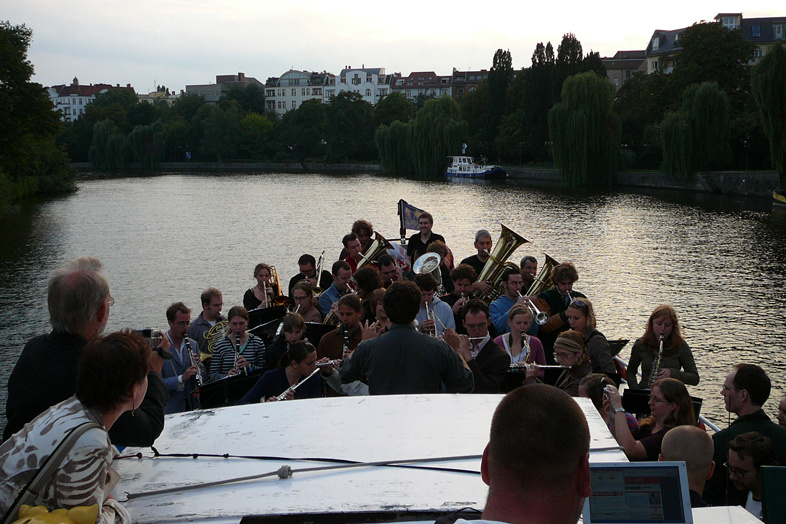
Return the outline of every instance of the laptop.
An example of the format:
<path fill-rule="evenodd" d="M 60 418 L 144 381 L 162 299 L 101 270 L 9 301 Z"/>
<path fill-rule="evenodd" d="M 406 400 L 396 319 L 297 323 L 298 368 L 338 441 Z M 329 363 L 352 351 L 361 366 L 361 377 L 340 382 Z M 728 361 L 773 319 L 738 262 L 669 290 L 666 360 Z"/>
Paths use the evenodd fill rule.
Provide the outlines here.
<path fill-rule="evenodd" d="M 590 463 L 590 473 L 592 494 L 585 502 L 583 513 L 583 524 L 627 524 L 632 523 L 657 524 L 693 524 L 693 519 L 690 502 L 686 467 L 684 462 L 637 462 L 621 463 Z"/>

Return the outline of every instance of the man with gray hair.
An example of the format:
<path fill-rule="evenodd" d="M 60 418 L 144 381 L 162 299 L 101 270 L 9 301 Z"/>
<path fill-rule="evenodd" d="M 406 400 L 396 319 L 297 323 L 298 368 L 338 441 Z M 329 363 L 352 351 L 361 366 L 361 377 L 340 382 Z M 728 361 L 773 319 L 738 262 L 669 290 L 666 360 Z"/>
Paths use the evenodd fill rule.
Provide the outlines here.
<path fill-rule="evenodd" d="M 659 457 L 660 461 L 684 461 L 686 465 L 691 506 L 692 508 L 709 506 L 702 497 L 705 484 L 712 475 L 716 466 L 713 460 L 714 447 L 712 439 L 705 430 L 695 426 L 683 425 L 669 430 L 663 438 Z"/>
<path fill-rule="evenodd" d="M 9 378 L 6 414 L 8 421 L 3 434 L 4 441 L 49 407 L 69 398 L 75 393 L 77 367 L 81 351 L 89 340 L 101 334 L 106 327 L 110 308 L 114 302 L 109 292 L 109 284 L 101 270 L 101 261 L 92 257 L 82 257 L 71 261 L 54 272 L 48 283 L 48 307 L 52 332 L 32 339 L 25 346 Z M 130 412 L 125 413 L 113 426 L 110 431 L 112 442 L 117 445 L 149 446 L 163 429 L 163 418 L 167 395 L 160 373 L 163 360 L 154 351 L 151 355 L 148 392 L 134 419 Z"/>
<path fill-rule="evenodd" d="M 489 259 L 492 247 L 492 240 L 491 235 L 487 230 L 481 229 L 475 235 L 475 239 L 474 246 L 478 254 L 466 258 L 460 262 L 473 267 L 478 275 L 480 275 L 484 266 Z M 477 281 L 472 286 L 472 290 L 477 290 L 485 295 L 491 292 L 493 288 L 490 284 L 484 281 Z"/>

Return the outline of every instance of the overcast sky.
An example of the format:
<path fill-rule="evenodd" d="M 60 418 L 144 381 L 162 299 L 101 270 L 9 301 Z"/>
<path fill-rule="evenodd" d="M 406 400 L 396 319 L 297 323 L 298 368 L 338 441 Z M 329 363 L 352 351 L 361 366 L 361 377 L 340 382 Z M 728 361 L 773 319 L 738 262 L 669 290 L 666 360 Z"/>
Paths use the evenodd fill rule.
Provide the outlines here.
<path fill-rule="evenodd" d="M 384 67 L 389 72 L 433 71 L 444 76 L 454 69 L 489 69 L 496 48 L 510 49 L 515 69 L 529 66 L 536 43 L 551 41 L 556 49 L 563 34 L 572 31 L 581 42 L 585 53 L 593 50 L 610 57 L 618 50 L 644 49 L 654 29 L 675 29 L 713 18 L 720 12 L 739 12 L 743 2 L 692 0 L 662 0 L 656 3 L 614 0 L 602 2 L 568 0 L 531 2 L 490 0 L 471 2 L 341 0 L 330 2 L 323 0 L 133 0 L 9 0 L 0 17 L 33 29 L 33 41 L 28 55 L 35 67 L 35 81 L 44 85 L 69 84 L 75 75 L 81 83 L 131 84 L 138 92 L 152 91 L 157 83 L 178 91 L 188 84 L 215 83 L 215 75 L 242 72 L 263 82 L 290 69 L 338 72 L 346 66 Z M 786 16 L 784 0 L 759 0 L 743 13 L 745 17 Z"/>

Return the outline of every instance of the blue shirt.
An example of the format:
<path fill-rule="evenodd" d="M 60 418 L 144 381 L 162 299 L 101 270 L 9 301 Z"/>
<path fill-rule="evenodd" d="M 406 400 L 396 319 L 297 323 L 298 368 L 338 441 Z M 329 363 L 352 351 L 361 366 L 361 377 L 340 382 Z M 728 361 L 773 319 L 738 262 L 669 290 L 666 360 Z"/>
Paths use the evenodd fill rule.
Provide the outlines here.
<path fill-rule="evenodd" d="M 510 310 L 516 302 L 505 295 L 504 294 L 490 304 L 489 309 L 490 317 L 493 325 L 499 334 L 504 334 L 510 331 L 507 321 L 508 314 Z M 526 332 L 530 335 L 537 335 L 539 328 L 533 317 L 529 330 Z"/>
<path fill-rule="evenodd" d="M 333 283 L 320 295 L 318 302 L 320 311 L 324 318 L 329 313 L 333 303 L 338 301 L 341 295 Z"/>
<path fill-rule="evenodd" d="M 438 335 L 442 335 L 445 329 L 448 328 L 455 329 L 455 321 L 451 307 L 446 303 L 442 301 L 437 297 L 434 297 L 433 301 L 430 307 L 433 311 L 435 315 L 435 321 L 437 333 Z M 420 310 L 415 318 L 420 325 L 427 320 L 427 316 L 425 306 L 421 306 Z"/>

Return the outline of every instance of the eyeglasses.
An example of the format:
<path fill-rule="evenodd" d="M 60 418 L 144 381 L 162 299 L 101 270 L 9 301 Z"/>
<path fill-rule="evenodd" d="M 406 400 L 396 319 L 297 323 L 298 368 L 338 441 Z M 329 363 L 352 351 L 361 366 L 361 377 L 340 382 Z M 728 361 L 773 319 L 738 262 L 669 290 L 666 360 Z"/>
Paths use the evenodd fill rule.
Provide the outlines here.
<path fill-rule="evenodd" d="M 754 470 L 742 470 L 730 466 L 729 462 L 724 462 L 724 466 L 730 474 L 741 479 Z"/>
<path fill-rule="evenodd" d="M 293 300 L 303 300 L 308 298 L 308 296 L 292 296 Z"/>
<path fill-rule="evenodd" d="M 114 298 L 111 297 L 111 294 L 106 302 L 106 303 L 109 307 L 113 307 L 114 306 L 116 302 Z"/>
<path fill-rule="evenodd" d="M 556 359 L 567 359 L 574 355 L 573 353 L 559 352 L 554 352 L 553 354 Z"/>
<path fill-rule="evenodd" d="M 574 299 L 570 302 L 569 307 L 576 309 L 580 309 L 584 310 L 588 308 L 588 305 L 584 300 L 580 299 Z"/>
<path fill-rule="evenodd" d="M 478 324 L 467 324 L 464 326 L 468 329 L 481 329 L 487 326 L 487 323 L 480 323 Z"/>

